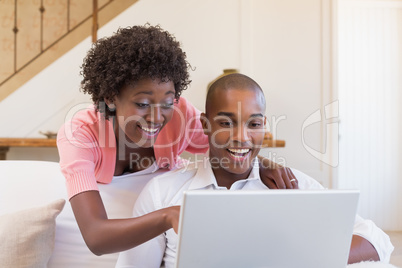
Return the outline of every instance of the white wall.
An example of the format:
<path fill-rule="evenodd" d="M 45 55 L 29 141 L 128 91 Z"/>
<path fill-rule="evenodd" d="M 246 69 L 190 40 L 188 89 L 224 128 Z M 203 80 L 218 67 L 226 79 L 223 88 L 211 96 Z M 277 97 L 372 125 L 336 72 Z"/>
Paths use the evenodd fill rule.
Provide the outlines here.
<path fill-rule="evenodd" d="M 323 121 L 307 126 L 303 129 L 303 125 L 310 115 L 319 110 L 331 100 L 324 100 L 324 89 L 329 96 L 331 88 L 324 85 L 326 72 L 323 68 L 323 64 L 330 65 L 330 61 L 325 62 L 324 54 L 330 43 L 330 39 L 324 39 L 323 30 L 325 23 L 328 23 L 329 17 L 325 17 L 329 7 L 325 7 L 329 1 L 313 0 L 296 1 L 292 0 L 273 1 L 256 0 L 243 2 L 249 6 L 249 12 L 242 14 L 250 21 L 248 29 L 243 30 L 249 35 L 248 49 L 243 52 L 247 54 L 249 70 L 250 75 L 257 80 L 264 89 L 268 102 L 268 114 L 271 118 L 271 124 L 275 138 L 286 140 L 286 147 L 269 150 L 264 150 L 263 154 L 274 157 L 280 162 L 284 159 L 288 165 L 301 170 L 317 179 L 327 186 L 330 185 L 330 174 L 321 160 L 322 156 L 318 154 L 319 160 L 309 153 L 306 148 L 319 152 L 325 152 L 325 134 L 320 131 L 325 126 Z M 302 137 L 303 130 L 305 135 L 304 141 Z"/>
<path fill-rule="evenodd" d="M 299 169 L 322 181 L 325 185 L 329 185 L 331 172 L 323 163 L 308 152 L 302 142 L 302 124 L 308 117 L 329 102 L 331 98 L 330 89 L 327 85 L 330 70 L 323 68 L 323 64 L 329 64 L 328 57 L 330 42 L 327 26 L 330 18 L 328 0 L 201 0 L 141 0 L 105 26 L 99 32 L 99 37 L 110 35 L 120 27 L 147 23 L 158 24 L 175 35 L 182 45 L 190 63 L 195 69 L 191 74 L 192 84 L 189 90 L 183 94 L 198 108 L 203 110 L 207 84 L 226 68 L 238 68 L 242 72 L 251 76 L 263 87 L 268 101 L 267 113 L 269 118 L 287 117 L 278 123 L 273 131 L 276 138 L 286 140 L 286 148 L 264 149 L 262 154 L 272 157 L 280 162 Z M 91 45 L 88 38 L 1 103 L 2 125 L 0 136 L 19 137 L 39 137 L 38 131 L 56 130 L 60 127 L 69 108 L 78 103 L 88 101 L 88 97 L 79 92 L 79 67 L 86 52 Z M 316 123 L 305 129 L 305 141 L 309 147 L 317 151 L 324 151 L 323 123 Z M 7 158 L 26 159 L 27 153 L 11 149 Z M 42 152 L 38 151 L 38 157 L 42 157 Z M 53 159 L 57 161 L 57 151 Z"/>

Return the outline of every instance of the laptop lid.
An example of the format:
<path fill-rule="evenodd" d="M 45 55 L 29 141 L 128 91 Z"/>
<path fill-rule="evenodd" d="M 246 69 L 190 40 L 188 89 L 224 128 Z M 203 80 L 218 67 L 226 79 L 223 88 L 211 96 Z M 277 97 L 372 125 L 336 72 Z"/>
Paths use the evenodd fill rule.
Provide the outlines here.
<path fill-rule="evenodd" d="M 285 190 L 263 191 L 213 191 L 203 190 L 185 192 L 181 213 L 179 227 L 179 237 L 176 264 L 176 268 L 249 267 L 286 267 L 332 268 L 346 267 L 350 248 L 359 194 L 358 190 Z"/>

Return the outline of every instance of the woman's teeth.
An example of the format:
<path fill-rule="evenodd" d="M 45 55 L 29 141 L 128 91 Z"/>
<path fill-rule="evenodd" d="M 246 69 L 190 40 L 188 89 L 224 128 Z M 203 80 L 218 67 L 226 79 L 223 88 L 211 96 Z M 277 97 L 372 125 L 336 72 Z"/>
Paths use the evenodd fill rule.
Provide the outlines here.
<path fill-rule="evenodd" d="M 141 129 L 145 131 L 150 133 L 154 133 L 158 131 L 158 128 L 152 128 L 142 127 L 141 125 Z"/>
<path fill-rule="evenodd" d="M 227 149 L 233 156 L 237 157 L 241 157 L 246 155 L 250 150 L 251 149 Z"/>

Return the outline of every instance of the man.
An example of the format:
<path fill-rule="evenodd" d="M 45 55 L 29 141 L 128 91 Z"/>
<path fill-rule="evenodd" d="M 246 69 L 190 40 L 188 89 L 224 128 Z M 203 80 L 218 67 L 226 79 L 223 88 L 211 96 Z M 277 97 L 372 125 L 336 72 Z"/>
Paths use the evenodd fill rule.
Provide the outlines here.
<path fill-rule="evenodd" d="M 202 162 L 194 163 L 187 167 L 166 173 L 153 179 L 144 189 L 138 199 L 134 209 L 134 216 L 139 216 L 165 207 L 181 205 L 184 191 L 208 189 L 225 190 L 256 190 L 269 189 L 261 181 L 258 170 L 258 156 L 264 137 L 266 120 L 265 113 L 266 106 L 264 94 L 259 85 L 253 79 L 241 74 L 230 74 L 219 79 L 212 84 L 207 95 L 205 114 L 202 114 L 201 120 L 205 134 L 207 134 L 210 148 L 209 157 Z M 116 267 L 160 267 L 162 263 L 168 268 L 174 267 L 176 254 L 177 237 L 176 230 L 171 229 L 159 236 L 131 250 L 121 253 Z M 354 234 L 349 259 L 349 263 L 359 262 L 365 260 L 379 260 L 388 262 L 393 249 L 388 236 L 372 223 L 357 216 L 355 223 Z M 317 181 L 296 170 L 292 170 L 298 181 L 299 189 L 324 189 Z"/>

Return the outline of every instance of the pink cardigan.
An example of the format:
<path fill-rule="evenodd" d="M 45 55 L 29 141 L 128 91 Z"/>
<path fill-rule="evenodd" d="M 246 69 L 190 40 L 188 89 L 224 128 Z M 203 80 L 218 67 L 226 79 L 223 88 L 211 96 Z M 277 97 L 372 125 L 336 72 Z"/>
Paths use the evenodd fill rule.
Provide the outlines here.
<path fill-rule="evenodd" d="M 81 192 L 92 190 L 98 190 L 97 183 L 110 183 L 114 174 L 116 159 L 116 140 L 111 121 L 104 119 L 103 115 L 95 111 L 94 106 L 76 113 L 71 120 L 67 121 L 60 129 L 57 136 L 57 143 L 60 159 L 61 170 L 66 179 L 67 191 L 69 198 Z M 206 135 L 204 135 L 199 118 L 200 112 L 190 103 L 185 98 L 181 97 L 179 103 L 175 105 L 175 110 L 172 118 L 160 132 L 154 145 L 154 152 L 157 164 L 159 167 L 172 169 L 176 165 L 180 154 L 185 151 L 192 153 L 205 153 L 208 148 L 208 140 Z"/>

